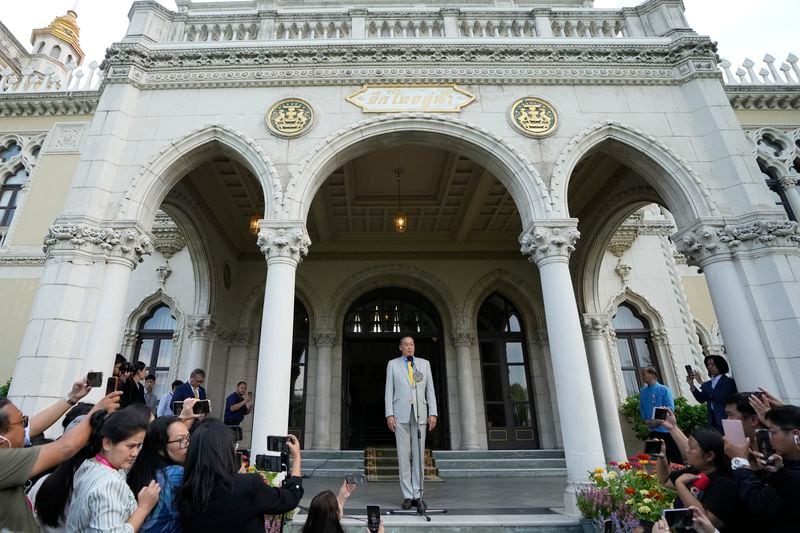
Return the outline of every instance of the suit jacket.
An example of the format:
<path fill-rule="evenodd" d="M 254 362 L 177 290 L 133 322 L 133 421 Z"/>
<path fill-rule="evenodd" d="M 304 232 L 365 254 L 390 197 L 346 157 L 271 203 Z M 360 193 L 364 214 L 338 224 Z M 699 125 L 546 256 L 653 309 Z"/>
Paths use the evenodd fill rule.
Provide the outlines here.
<path fill-rule="evenodd" d="M 418 424 L 426 424 L 428 416 L 438 416 L 437 404 L 429 361 L 415 356 L 413 362 L 417 375 L 421 374 L 421 379 L 416 380 L 416 387 L 412 387 L 408 374 L 408 370 L 405 357 L 401 356 L 391 360 L 387 365 L 385 395 L 385 417 L 394 416 L 398 423 L 406 423 L 410 421 L 412 403 L 415 408 L 414 410 Z"/>
<path fill-rule="evenodd" d="M 737 392 L 737 388 L 734 380 L 726 375 L 721 375 L 718 381 L 716 387 L 712 388 L 711 384 L 711 380 L 704 382 L 699 389 L 692 390 L 692 394 L 699 403 L 708 403 L 708 425 L 722 431 L 722 427 L 721 420 L 725 418 L 725 406 L 729 397 Z"/>
<path fill-rule="evenodd" d="M 183 401 L 188 398 L 195 398 L 194 393 L 192 388 L 188 380 L 181 385 L 176 388 L 173 394 L 172 402 Z M 198 392 L 200 401 L 207 399 L 205 388 L 201 386 Z M 170 408 L 172 407 L 170 404 Z"/>

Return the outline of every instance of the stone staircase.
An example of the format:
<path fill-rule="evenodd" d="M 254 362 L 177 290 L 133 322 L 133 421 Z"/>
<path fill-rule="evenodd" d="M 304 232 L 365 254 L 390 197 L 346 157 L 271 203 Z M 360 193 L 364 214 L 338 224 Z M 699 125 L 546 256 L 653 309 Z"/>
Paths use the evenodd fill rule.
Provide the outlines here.
<path fill-rule="evenodd" d="M 342 478 L 347 474 L 364 473 L 364 452 L 360 450 L 302 450 L 302 468 L 304 477 L 315 478 L 325 477 L 330 478 L 337 477 Z"/>
<path fill-rule="evenodd" d="M 445 480 L 450 478 L 481 477 L 485 478 L 516 477 L 566 476 L 566 467 L 564 453 L 560 448 L 547 450 L 500 450 L 454 451 L 425 450 L 426 480 L 431 481 Z M 325 450 L 303 450 L 303 468 L 304 478 L 343 477 L 347 474 L 356 473 L 365 473 L 370 481 L 386 481 L 398 479 L 398 464 L 395 449 L 371 448 L 364 451 L 360 450 L 331 451 Z"/>
<path fill-rule="evenodd" d="M 562 476 L 566 475 L 566 466 L 564 452 L 560 449 L 551 449 L 547 450 L 495 450 L 463 451 L 433 451 L 433 458 L 440 477 L 444 479 L 470 477 L 523 477 Z"/>

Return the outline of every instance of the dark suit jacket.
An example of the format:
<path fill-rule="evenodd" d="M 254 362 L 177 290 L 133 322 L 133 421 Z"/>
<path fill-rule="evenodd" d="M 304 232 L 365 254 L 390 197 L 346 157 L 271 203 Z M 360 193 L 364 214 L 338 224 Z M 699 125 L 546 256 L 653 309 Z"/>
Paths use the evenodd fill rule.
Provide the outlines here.
<path fill-rule="evenodd" d="M 188 381 L 182 384 L 175 389 L 173 396 L 173 402 L 182 401 L 188 398 L 194 398 L 194 393 L 192 388 Z M 199 389 L 199 399 L 203 400 L 207 399 L 206 391 L 202 385 Z"/>
<path fill-rule="evenodd" d="M 692 390 L 693 395 L 698 402 L 708 404 L 708 422 L 709 426 L 715 428 L 722 433 L 722 427 L 721 420 L 725 418 L 725 404 L 729 397 L 737 392 L 737 388 L 734 380 L 726 375 L 722 375 L 719 379 L 716 386 L 712 390 L 711 380 L 704 382 L 699 389 Z"/>

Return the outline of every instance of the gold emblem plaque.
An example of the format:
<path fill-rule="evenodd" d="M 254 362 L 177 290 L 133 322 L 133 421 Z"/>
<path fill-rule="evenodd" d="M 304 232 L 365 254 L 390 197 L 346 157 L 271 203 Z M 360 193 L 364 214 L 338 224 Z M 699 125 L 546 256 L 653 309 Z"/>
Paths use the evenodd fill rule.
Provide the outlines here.
<path fill-rule="evenodd" d="M 277 136 L 285 138 L 292 138 L 300 136 L 307 132 L 313 124 L 314 120 L 314 113 L 310 104 L 302 99 L 294 98 L 288 98 L 280 101 L 271 107 L 267 114 L 266 119 L 267 125 L 270 132 Z"/>
<path fill-rule="evenodd" d="M 533 97 L 526 97 L 518 100 L 512 105 L 509 115 L 512 124 L 518 131 L 527 136 L 534 137 L 544 137 L 554 132 L 558 123 L 557 115 L 555 109 L 547 102 L 541 99 Z"/>

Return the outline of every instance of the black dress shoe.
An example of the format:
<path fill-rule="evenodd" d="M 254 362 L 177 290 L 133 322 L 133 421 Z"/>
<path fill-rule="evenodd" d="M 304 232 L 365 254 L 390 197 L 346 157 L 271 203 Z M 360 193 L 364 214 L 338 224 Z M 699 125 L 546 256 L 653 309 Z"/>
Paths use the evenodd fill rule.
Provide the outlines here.
<path fill-rule="evenodd" d="M 419 502 L 418 499 L 412 499 L 410 505 L 410 506 L 414 507 L 418 507 L 419 506 Z"/>
<path fill-rule="evenodd" d="M 412 500 L 407 498 L 405 499 L 404 499 L 401 505 L 401 507 L 403 510 L 407 510 L 411 508 L 412 504 Z"/>

